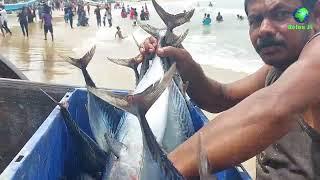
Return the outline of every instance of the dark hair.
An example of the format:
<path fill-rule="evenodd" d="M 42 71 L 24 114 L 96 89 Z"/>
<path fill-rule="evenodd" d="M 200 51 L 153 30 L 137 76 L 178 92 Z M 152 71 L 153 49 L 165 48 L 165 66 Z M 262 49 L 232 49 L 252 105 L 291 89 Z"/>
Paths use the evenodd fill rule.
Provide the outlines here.
<path fill-rule="evenodd" d="M 300 0 L 302 1 L 302 5 L 308 9 L 309 11 L 313 11 L 315 7 L 316 3 L 318 0 Z M 245 0 L 244 5 L 246 14 L 248 15 L 248 11 L 247 7 L 251 0 Z"/>

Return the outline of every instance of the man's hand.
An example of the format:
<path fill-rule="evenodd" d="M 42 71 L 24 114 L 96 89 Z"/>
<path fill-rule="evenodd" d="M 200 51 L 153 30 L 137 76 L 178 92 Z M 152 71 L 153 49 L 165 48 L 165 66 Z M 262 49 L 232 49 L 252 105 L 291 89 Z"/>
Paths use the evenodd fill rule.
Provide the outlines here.
<path fill-rule="evenodd" d="M 169 57 L 173 58 L 176 62 L 177 63 L 177 67 L 181 75 L 184 76 L 188 71 L 190 72 L 193 68 L 194 70 L 196 62 L 193 59 L 189 52 L 188 52 L 184 49 L 172 47 L 171 46 L 163 47 L 162 48 L 158 47 L 158 41 L 155 37 L 151 37 L 146 39 L 140 48 L 140 52 L 144 57 L 148 55 L 148 54 L 155 53 L 160 57 Z"/>

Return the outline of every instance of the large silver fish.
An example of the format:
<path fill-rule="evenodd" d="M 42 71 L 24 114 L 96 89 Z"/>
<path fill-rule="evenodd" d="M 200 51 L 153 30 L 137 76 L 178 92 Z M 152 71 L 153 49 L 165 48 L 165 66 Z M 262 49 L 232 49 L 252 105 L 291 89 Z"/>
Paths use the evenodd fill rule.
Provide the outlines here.
<path fill-rule="evenodd" d="M 111 105 L 92 94 L 88 91 L 88 102 L 87 107 L 89 119 L 89 122 L 94 138 L 100 147 L 107 152 L 111 151 L 114 155 L 118 156 L 118 149 L 120 145 L 116 145 L 113 143 L 113 147 L 107 143 L 116 142 L 119 123 L 122 122 L 123 111 Z M 87 87 L 96 87 L 96 86 L 86 69 L 89 63 L 92 59 L 95 52 L 96 46 L 95 46 L 81 58 L 63 57 L 68 62 L 81 70 L 85 80 Z M 105 138 L 105 134 L 108 134 L 108 139 Z"/>
<path fill-rule="evenodd" d="M 83 131 L 82 131 L 78 125 L 73 119 L 71 115 L 67 109 L 67 103 L 60 103 L 40 88 L 40 90 L 44 93 L 55 103 L 59 106 L 65 123 L 68 130 L 77 150 L 78 167 L 80 167 L 79 172 L 75 172 L 75 174 L 71 174 L 73 173 L 66 175 L 66 179 L 81 178 L 86 177 L 86 179 L 93 179 L 91 178 L 99 179 L 101 178 L 105 169 L 106 163 L 109 159 L 109 154 L 99 147 L 99 145 L 92 139 Z"/>
<path fill-rule="evenodd" d="M 190 103 L 185 94 L 184 84 L 177 73 L 174 77 L 174 82 L 164 93 L 160 98 L 162 103 L 158 105 L 156 104 L 152 107 L 150 109 L 148 113 L 154 112 L 155 117 L 161 113 L 165 113 L 166 121 L 167 122 L 162 143 L 162 146 L 166 152 L 171 152 L 176 147 L 190 137 L 195 132 L 192 121 L 191 115 L 189 109 Z M 170 45 L 172 46 L 181 47 L 181 43 L 185 38 L 188 32 L 187 30 L 183 35 L 178 37 L 173 34 L 172 30 L 176 27 L 181 25 L 189 21 L 195 11 L 193 10 L 175 15 L 167 13 L 157 2 L 153 0 L 153 4 L 157 12 L 165 23 L 167 27 L 164 29 L 160 29 L 147 25 L 143 25 L 139 23 L 142 29 L 154 36 L 158 39 L 159 45 L 161 47 Z M 161 58 L 153 54 L 144 59 L 139 76 L 136 81 L 140 84 L 145 84 L 141 81 L 148 80 L 151 78 L 157 78 L 161 77 L 174 61 L 174 60 L 167 58 Z M 141 62 L 140 58 L 138 55 L 136 58 L 126 59 L 107 58 L 111 61 L 120 65 L 124 65 L 133 68 L 137 74 L 136 66 L 138 67 L 137 63 Z M 150 68 L 145 72 L 149 65 L 149 60 L 152 59 Z M 166 111 L 159 111 L 160 107 L 165 107 Z M 147 119 L 152 117 L 147 115 Z"/>
<path fill-rule="evenodd" d="M 175 72 L 175 64 L 161 78 L 161 82 L 153 82 L 149 87 L 139 86 L 139 85 L 132 95 L 115 94 L 109 91 L 102 89 L 88 87 L 89 91 L 98 97 L 128 112 L 124 115 L 125 118 L 119 130 L 119 140 L 124 146 L 121 150 L 118 159 L 115 159 L 107 165 L 107 169 L 105 175 L 105 179 L 130 179 L 134 178 L 141 179 L 155 179 L 159 178 L 162 179 L 173 174 L 174 177 L 181 176 L 168 160 L 164 161 L 165 154 L 162 151 L 155 137 L 159 137 L 160 132 L 165 129 L 165 125 L 158 124 L 165 118 L 160 115 L 156 116 L 153 116 L 144 122 L 144 124 L 148 124 L 151 132 L 144 133 L 146 127 L 142 125 L 137 116 L 138 114 L 138 110 L 144 109 L 146 114 L 146 110 L 153 106 L 150 106 L 158 101 L 170 83 Z M 159 170 L 159 167 L 166 170 L 165 173 L 155 174 L 149 174 L 155 169 L 150 167 L 154 167 Z M 156 136 L 153 132 L 159 133 Z M 156 155 L 158 158 L 151 158 Z M 160 158 L 159 154 L 163 154 Z"/>
<path fill-rule="evenodd" d="M 120 113 L 115 113 L 117 116 L 108 116 L 108 114 L 113 112 L 108 102 L 121 108 L 123 108 L 123 103 L 119 105 L 117 99 L 106 99 L 107 95 L 112 91 L 104 89 L 96 89 L 94 84 L 86 69 L 88 64 L 92 58 L 95 48 L 79 59 L 68 57 L 66 60 L 82 70 L 86 83 L 88 91 L 88 109 L 90 126 L 97 141 L 100 147 L 110 150 L 119 160 L 106 162 L 107 168 L 105 173 L 107 179 L 124 179 L 132 177 L 139 177 L 142 173 L 140 171 L 143 162 L 144 150 L 142 135 L 138 119 L 135 115 L 128 113 L 122 114 L 120 117 Z M 158 141 L 161 142 L 166 126 L 166 116 L 167 106 L 163 106 L 166 102 L 168 98 L 159 98 L 156 96 L 156 103 L 159 107 L 149 114 L 151 117 L 149 123 Z M 133 93 L 136 94 L 143 94 L 145 91 L 152 95 L 159 95 L 163 96 L 164 92 L 158 87 L 168 87 L 161 84 L 154 86 L 158 79 L 165 79 L 170 82 L 172 78 L 164 78 L 173 74 L 173 70 L 170 71 L 168 71 L 167 76 L 163 75 L 164 72 L 162 70 L 162 76 L 154 76 L 150 73 L 143 78 Z M 113 121 L 117 122 L 118 126 L 111 126 Z M 128 94 L 116 94 L 117 97 L 121 97 Z M 154 100 L 149 96 L 145 96 L 149 101 Z M 102 106 L 101 99 L 106 101 L 104 106 Z M 98 101 L 100 105 L 96 105 Z M 103 108 L 105 107 L 109 107 L 109 109 Z M 151 69 L 156 67 L 155 65 Z"/>

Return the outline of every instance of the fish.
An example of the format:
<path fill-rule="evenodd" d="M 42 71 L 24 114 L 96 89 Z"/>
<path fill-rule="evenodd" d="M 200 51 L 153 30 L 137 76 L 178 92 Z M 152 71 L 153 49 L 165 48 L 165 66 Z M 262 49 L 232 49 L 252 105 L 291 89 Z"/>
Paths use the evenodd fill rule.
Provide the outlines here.
<path fill-rule="evenodd" d="M 191 109 L 191 104 L 186 95 L 184 83 L 177 72 L 174 76 L 174 83 L 171 84 L 159 99 L 163 103 L 159 104 L 155 103 L 155 105 L 151 108 L 146 116 L 147 118 L 157 116 L 161 113 L 158 109 L 165 106 L 166 110 L 162 112 L 165 116 L 166 122 L 166 126 L 162 143 L 162 146 L 166 152 L 170 152 L 175 148 L 194 134 L 195 131 L 190 111 Z M 141 28 L 158 39 L 158 47 L 170 46 L 180 47 L 182 42 L 186 37 L 188 33 L 188 30 L 179 36 L 174 35 L 172 31 L 174 28 L 188 22 L 194 13 L 194 9 L 187 12 L 174 15 L 168 13 L 154 0 L 152 2 L 156 10 L 167 26 L 166 28 L 156 28 L 150 25 L 138 23 Z M 165 71 L 167 71 L 174 61 L 172 58 L 161 58 L 154 54 L 145 58 L 143 62 L 148 62 L 152 56 L 151 65 L 145 74 L 140 74 L 138 86 L 151 78 L 158 78 L 162 76 Z M 108 58 L 108 60 L 112 59 L 112 61 L 122 66 L 126 60 L 129 64 L 129 59 L 124 59 Z M 143 66 L 140 71 L 144 71 Z M 152 113 L 152 116 L 147 116 Z"/>
<path fill-rule="evenodd" d="M 139 118 L 139 113 L 143 113 L 143 117 L 156 101 L 160 98 L 167 88 L 168 84 L 170 84 L 176 68 L 174 64 L 163 76 L 160 81 L 153 82 L 151 85 L 145 88 L 142 85 L 143 90 L 137 89 L 131 95 L 115 94 L 113 92 L 102 89 L 92 87 L 88 87 L 88 91 L 107 102 L 127 112 L 125 115 L 126 119 L 124 121 L 119 131 L 121 141 L 125 146 L 121 151 L 118 159 L 116 159 L 106 166 L 106 168 L 104 179 L 110 179 L 114 180 L 121 179 L 163 179 L 163 177 L 179 177 L 181 176 L 168 159 L 158 143 L 157 135 L 153 133 L 157 128 L 162 129 L 166 126 L 154 126 L 156 124 L 163 118 L 160 116 L 153 116 L 153 118 L 146 119 L 142 122 Z M 156 169 L 159 174 L 153 174 Z M 153 128 L 149 125 L 153 124 Z"/>
<path fill-rule="evenodd" d="M 111 145 L 118 147 L 122 145 L 116 145 L 118 133 L 118 127 L 121 126 L 122 119 L 124 112 L 117 108 L 102 100 L 89 92 L 88 93 L 88 101 L 87 108 L 89 119 L 89 124 L 93 134 L 95 140 L 100 147 L 107 152 L 111 152 L 116 155 L 120 154 L 115 150 L 119 149 Z M 95 44 L 87 53 L 80 58 L 75 58 L 66 56 L 62 57 L 68 62 L 81 70 L 86 83 L 86 87 L 97 87 L 86 69 L 93 57 L 96 49 Z M 114 142 L 113 144 L 107 144 L 111 142 Z M 104 136 L 107 132 L 108 136 Z M 108 139 L 105 138 L 108 137 Z"/>
<path fill-rule="evenodd" d="M 52 100 L 55 104 L 59 106 L 64 121 L 73 141 L 75 144 L 78 151 L 77 156 L 78 154 L 78 165 L 80 166 L 81 172 L 80 171 L 81 176 L 75 175 L 77 178 L 84 177 L 88 177 L 100 179 L 102 175 L 105 170 L 106 163 L 109 159 L 109 156 L 107 152 L 100 148 L 98 144 L 83 131 L 79 126 L 73 119 L 70 113 L 67 108 L 68 106 L 67 102 L 59 102 L 47 93 L 44 90 L 40 89 L 44 94 Z M 67 179 L 74 177 L 66 177 Z"/>
<path fill-rule="evenodd" d="M 95 51 L 95 45 L 91 50 L 82 57 L 78 59 L 69 57 L 65 57 L 66 60 L 77 67 L 81 69 L 85 80 L 88 91 L 88 104 L 87 108 L 88 110 L 90 127 L 92 128 L 94 136 L 100 146 L 107 151 L 106 146 L 112 153 L 121 163 L 113 163 L 112 159 L 107 162 L 107 167 L 112 167 L 106 170 L 104 174 L 107 174 L 108 179 L 117 179 L 118 175 L 123 178 L 127 178 L 132 176 L 136 176 L 140 174 L 141 163 L 143 162 L 143 149 L 142 136 L 140 131 L 136 131 L 140 128 L 139 122 L 136 116 L 130 113 L 118 114 L 118 116 L 105 118 L 104 116 L 98 115 L 99 112 L 108 114 L 110 111 L 104 111 L 98 106 L 94 106 L 94 103 L 89 102 L 99 102 L 102 98 L 96 94 L 94 90 L 96 87 L 94 83 L 86 69 L 86 68 L 93 56 Z M 155 117 L 150 123 L 156 138 L 158 142 L 161 142 L 166 126 L 166 117 L 161 114 L 165 114 L 166 114 L 166 105 L 156 109 L 160 114 Z M 142 83 L 139 83 L 134 92 L 137 94 L 142 92 L 154 84 L 159 79 L 164 77 L 157 76 L 160 77 L 157 79 L 149 74 L 147 78 L 143 78 Z M 104 118 L 107 125 L 114 121 L 117 122 L 118 126 L 113 126 L 112 132 L 102 124 L 100 118 Z M 157 99 L 157 104 L 163 104 L 162 101 Z M 110 93 L 111 91 L 103 88 L 104 92 Z M 105 104 L 112 104 L 111 101 L 105 101 Z M 94 131 L 97 126 L 101 129 L 95 132 Z M 118 96 L 126 95 L 128 94 L 117 94 Z M 154 92 L 159 92 L 156 88 Z M 117 105 L 113 108 L 119 107 Z M 103 134 L 104 138 L 101 138 Z"/>

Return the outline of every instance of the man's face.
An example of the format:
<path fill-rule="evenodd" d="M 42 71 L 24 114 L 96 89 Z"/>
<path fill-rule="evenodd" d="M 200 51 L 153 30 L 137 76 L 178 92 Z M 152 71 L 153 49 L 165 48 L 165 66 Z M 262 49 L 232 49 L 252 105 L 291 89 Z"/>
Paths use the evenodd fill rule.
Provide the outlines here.
<path fill-rule="evenodd" d="M 250 0 L 250 1 L 247 7 L 249 24 L 250 28 L 249 32 L 251 41 L 255 49 L 265 63 L 278 68 L 285 68 L 297 60 L 301 51 L 305 44 L 314 32 L 309 30 L 289 30 L 287 25 L 293 25 L 298 24 L 293 17 L 293 12 L 298 8 L 302 6 L 301 0 Z"/>

